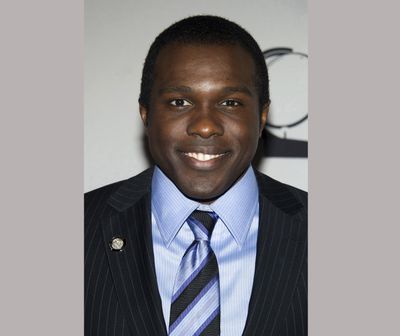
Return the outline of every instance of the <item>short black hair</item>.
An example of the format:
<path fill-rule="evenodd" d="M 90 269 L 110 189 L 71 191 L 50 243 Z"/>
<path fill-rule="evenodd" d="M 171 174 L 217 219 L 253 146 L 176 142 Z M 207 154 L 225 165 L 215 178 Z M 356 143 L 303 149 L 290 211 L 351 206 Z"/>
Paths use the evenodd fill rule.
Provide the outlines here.
<path fill-rule="evenodd" d="M 221 17 L 208 15 L 199 15 L 186 18 L 175 23 L 158 35 L 152 44 L 146 57 L 143 69 L 141 83 L 141 90 L 138 103 L 147 108 L 149 107 L 150 94 L 154 80 L 154 69 L 157 58 L 161 50 L 168 45 L 175 43 L 182 44 L 196 44 L 239 45 L 250 54 L 254 62 L 256 71 L 256 87 L 258 91 L 260 111 L 265 104 L 270 103 L 269 90 L 269 83 L 267 67 L 262 51 L 252 36 L 244 29 L 237 24 Z"/>

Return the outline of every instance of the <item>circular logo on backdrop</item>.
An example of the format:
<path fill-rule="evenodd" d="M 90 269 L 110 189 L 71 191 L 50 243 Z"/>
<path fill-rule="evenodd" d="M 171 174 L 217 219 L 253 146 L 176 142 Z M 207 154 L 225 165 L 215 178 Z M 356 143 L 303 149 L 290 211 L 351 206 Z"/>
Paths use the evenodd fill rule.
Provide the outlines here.
<path fill-rule="evenodd" d="M 270 82 L 270 88 L 271 104 L 267 123 L 263 135 L 263 155 L 269 157 L 287 157 L 308 158 L 308 55 L 304 53 L 294 51 L 290 48 L 283 47 L 268 49 L 263 52 L 268 67 Z"/>

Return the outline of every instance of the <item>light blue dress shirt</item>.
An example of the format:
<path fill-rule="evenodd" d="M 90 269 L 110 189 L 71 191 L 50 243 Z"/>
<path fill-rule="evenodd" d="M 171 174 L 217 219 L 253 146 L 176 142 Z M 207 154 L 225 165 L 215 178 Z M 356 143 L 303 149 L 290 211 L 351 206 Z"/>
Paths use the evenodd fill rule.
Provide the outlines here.
<path fill-rule="evenodd" d="M 189 246 L 194 240 L 194 236 L 186 221 L 189 215 L 195 210 L 214 211 L 219 217 L 212 234 L 210 243 L 218 262 L 220 280 L 221 326 L 221 336 L 241 336 L 245 326 L 254 277 L 259 216 L 258 187 L 253 169 L 250 166 L 240 180 L 223 195 L 211 204 L 205 205 L 186 198 L 157 166 L 154 172 L 152 183 L 152 236 L 158 289 L 161 297 L 164 319 L 168 330 L 170 314 L 171 299 L 175 280 L 182 257 Z"/>

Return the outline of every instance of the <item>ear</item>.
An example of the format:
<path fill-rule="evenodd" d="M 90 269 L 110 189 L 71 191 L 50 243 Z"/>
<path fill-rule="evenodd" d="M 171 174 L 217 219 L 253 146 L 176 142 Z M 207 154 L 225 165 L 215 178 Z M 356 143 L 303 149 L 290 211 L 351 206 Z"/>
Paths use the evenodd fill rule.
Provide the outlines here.
<path fill-rule="evenodd" d="M 140 103 L 139 106 L 139 110 L 142 121 L 145 128 L 147 128 L 148 124 L 148 109 L 142 105 Z"/>
<path fill-rule="evenodd" d="M 266 124 L 268 114 L 269 110 L 270 102 L 267 102 L 263 107 L 261 111 L 260 118 L 260 126 L 259 137 L 261 137 L 262 133 L 263 130 Z"/>

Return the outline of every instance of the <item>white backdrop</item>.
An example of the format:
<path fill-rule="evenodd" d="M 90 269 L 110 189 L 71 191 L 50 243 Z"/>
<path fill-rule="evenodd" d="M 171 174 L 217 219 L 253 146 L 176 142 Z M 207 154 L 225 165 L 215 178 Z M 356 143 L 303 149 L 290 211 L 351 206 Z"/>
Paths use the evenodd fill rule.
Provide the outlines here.
<path fill-rule="evenodd" d="M 143 151 L 143 130 L 138 111 L 138 99 L 142 66 L 147 52 L 154 38 L 164 29 L 174 22 L 187 16 L 199 14 L 210 14 L 222 16 L 237 23 L 246 29 L 258 42 L 262 50 L 283 46 L 292 48 L 296 51 L 307 53 L 307 4 L 305 0 L 261 0 L 257 1 L 215 0 L 190 1 L 178 0 L 161 1 L 157 0 L 135 1 L 131 0 L 85 0 L 85 64 L 84 149 L 85 153 L 84 164 L 85 192 L 99 187 L 135 175 L 149 166 Z M 263 158 L 257 168 L 274 178 L 307 191 L 308 179 L 307 175 L 308 160 L 304 158 Z M 285 100 L 285 92 L 297 89 L 304 98 L 301 106 L 293 106 L 293 113 L 297 115 L 307 109 L 307 86 L 297 87 L 290 70 L 279 73 L 282 76 L 274 89 L 274 74 L 271 67 L 271 89 L 272 111 L 277 110 L 274 100 L 274 94 L 278 101 Z M 295 135 L 296 139 L 307 140 L 307 123 L 303 123 L 297 130 Z M 291 94 L 287 93 L 289 102 Z M 308 80 L 303 78 L 304 84 Z"/>

